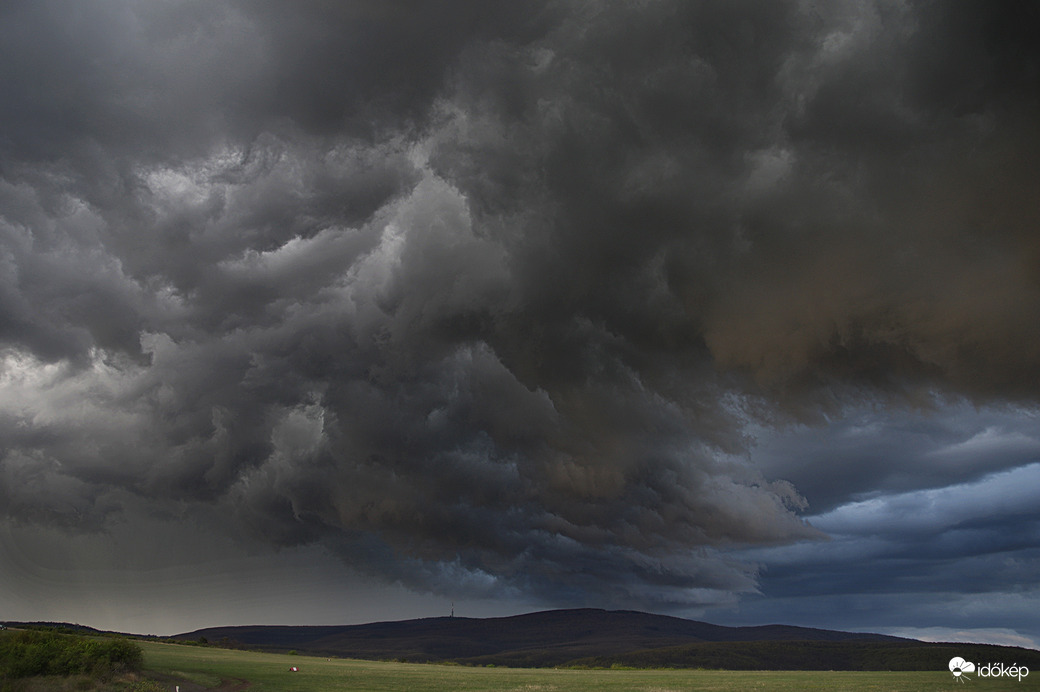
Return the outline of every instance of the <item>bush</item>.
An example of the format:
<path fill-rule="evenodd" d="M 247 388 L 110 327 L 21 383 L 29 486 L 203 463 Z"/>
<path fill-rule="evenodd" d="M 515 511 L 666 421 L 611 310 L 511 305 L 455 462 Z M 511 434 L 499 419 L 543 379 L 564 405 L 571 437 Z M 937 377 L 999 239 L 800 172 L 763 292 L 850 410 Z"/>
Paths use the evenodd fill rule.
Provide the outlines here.
<path fill-rule="evenodd" d="M 70 676 L 76 674 L 86 674 L 103 679 L 117 672 L 133 669 L 139 666 L 143 658 L 142 649 L 128 640 L 116 638 L 91 638 L 65 635 L 39 631 L 22 631 L 0 637 L 0 681 L 42 675 Z"/>

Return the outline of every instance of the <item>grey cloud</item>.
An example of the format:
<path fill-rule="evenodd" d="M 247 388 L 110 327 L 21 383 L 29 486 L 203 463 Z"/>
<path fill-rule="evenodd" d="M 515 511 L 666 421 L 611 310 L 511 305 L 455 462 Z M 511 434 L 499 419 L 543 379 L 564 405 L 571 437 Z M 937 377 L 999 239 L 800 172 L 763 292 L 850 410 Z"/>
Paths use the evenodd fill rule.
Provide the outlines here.
<path fill-rule="evenodd" d="M 960 31 L 931 23 L 932 6 L 648 3 L 643 5 L 412 3 L 83 6 L 67 15 L 44 3 L 8 6 L 0 80 L 13 96 L 0 110 L 12 135 L 0 147 L 4 367 L 24 401 L 3 400 L 4 429 L 32 431 L 4 441 L 6 514 L 46 522 L 57 496 L 80 515 L 108 516 L 92 502 L 111 488 L 156 500 L 218 507 L 253 534 L 281 547 L 322 541 L 362 570 L 421 589 L 534 595 L 546 601 L 672 606 L 721 602 L 756 589 L 756 569 L 724 551 L 821 537 L 803 521 L 800 488 L 752 464 L 748 424 L 815 423 L 869 403 L 938 407 L 945 397 L 1035 402 L 1038 356 L 1035 219 L 1029 215 L 1037 104 L 1018 97 L 1029 69 L 1015 67 L 998 88 L 988 86 L 1008 54 L 984 38 L 970 46 L 985 66 L 966 97 L 947 101 L 921 87 Z M 899 488 L 893 465 L 830 493 L 805 480 L 812 493 L 836 502 L 856 491 Z M 46 89 L 28 77 L 38 62 Z"/>
<path fill-rule="evenodd" d="M 1023 131 L 1013 154 L 1003 140 L 1034 107 L 1013 101 L 992 103 L 982 117 L 956 116 L 945 103 L 901 103 L 900 75 L 887 68 L 917 50 L 914 18 L 869 6 L 849 6 L 828 25 L 774 7 L 777 18 L 739 9 L 726 22 L 707 11 L 658 6 L 686 42 L 662 41 L 654 12 L 592 13 L 564 26 L 536 46 L 504 56 L 500 49 L 477 55 L 476 82 L 494 64 L 511 94 L 527 95 L 520 117 L 483 91 L 431 160 L 476 202 L 478 211 L 510 189 L 510 216 L 495 210 L 487 227 L 524 226 L 529 267 L 521 276 L 541 277 L 547 265 L 554 280 L 531 283 L 529 298 L 584 312 L 626 338 L 653 333 L 651 349 L 678 342 L 685 353 L 706 346 L 715 362 L 751 376 L 773 396 L 816 391 L 809 410 L 832 402 L 832 392 L 845 385 L 893 392 L 920 402 L 936 386 L 983 396 L 1034 396 L 1020 387 L 1035 369 L 1036 285 L 1030 265 L 1013 258 L 1032 256 L 1032 220 L 1023 217 L 1025 162 L 1036 139 Z M 884 132 L 856 131 L 846 140 L 828 135 L 827 125 L 846 126 L 854 119 L 822 107 L 829 86 L 842 90 L 835 99 L 873 127 L 888 128 L 858 105 L 863 97 L 881 100 L 899 117 L 919 124 L 898 142 L 899 153 L 885 154 Z M 647 77 L 657 65 L 690 65 L 689 71 L 659 82 Z M 979 222 L 996 232 L 988 255 L 974 253 Z M 697 34 L 703 20 L 730 28 L 707 36 Z M 548 220 L 526 210 L 545 208 L 545 202 L 561 204 Z M 537 238 L 552 226 L 551 244 L 540 251 Z M 745 44 L 751 53 L 745 62 L 731 58 Z M 957 217 L 950 203 L 975 215 Z M 893 85 L 879 92 L 870 79 Z M 801 124 L 814 107 L 825 111 Z M 981 307 L 1002 304 L 1000 314 Z M 787 402 L 796 413 L 804 402 Z"/>
<path fill-rule="evenodd" d="M 425 120 L 427 108 L 443 87 L 458 54 L 471 42 L 488 40 L 521 41 L 540 30 L 550 14 L 544 2 L 517 5 L 460 0 L 434 5 L 425 2 L 383 3 L 367 1 L 350 3 L 312 2 L 304 9 L 279 2 L 240 3 L 241 11 L 253 20 L 265 45 L 268 64 L 267 90 L 260 98 L 259 109 L 275 117 L 286 117 L 312 132 L 330 133 L 352 132 L 380 134 L 411 119 Z"/>
<path fill-rule="evenodd" d="M 990 475 L 977 482 L 898 494 L 846 504 L 816 518 L 816 523 L 827 532 L 843 535 L 893 535 L 898 532 L 906 540 L 913 536 L 921 536 L 931 539 L 948 532 L 967 531 L 988 527 L 999 528 L 1014 521 L 1026 522 L 1034 512 L 1032 490 L 1040 473 L 1040 463 L 1036 463 Z M 958 551 L 964 555 L 967 551 L 966 544 Z"/>
<path fill-rule="evenodd" d="M 889 493 L 845 504 L 809 520 L 832 537 L 832 542 L 749 550 L 734 556 L 752 561 L 762 570 L 762 601 L 751 600 L 728 618 L 735 622 L 766 617 L 773 607 L 800 613 L 806 624 L 814 624 L 827 608 L 843 608 L 847 623 L 861 629 L 876 627 L 884 620 L 913 628 L 925 623 L 957 628 L 1007 627 L 1035 641 L 1038 634 L 1034 621 L 1018 610 L 1036 600 L 1035 575 L 1040 564 L 1037 543 L 1040 527 L 1034 492 L 1040 464 L 1034 463 L 989 474 L 969 482 L 901 493 Z"/>
<path fill-rule="evenodd" d="M 1036 435 L 1036 409 L 998 406 L 979 409 L 963 403 L 909 415 L 904 411 L 854 411 L 824 428 L 805 426 L 775 430 L 758 428 L 752 458 L 767 476 L 787 479 L 798 487 L 816 513 L 826 512 L 841 504 L 885 494 L 946 487 L 976 481 L 989 474 L 1020 467 L 1040 459 L 1040 442 Z"/>
<path fill-rule="evenodd" d="M 50 360 L 65 358 L 79 359 L 93 346 L 132 353 L 142 323 L 139 314 L 146 299 L 136 282 L 124 273 L 118 261 L 97 245 L 103 222 L 90 208 L 74 198 L 63 198 L 56 208 L 50 208 L 29 186 L 4 184 L 0 191 L 4 212 L 0 225 L 5 270 L 1 281 L 4 297 L 2 327 L 6 341 L 25 344 L 32 351 Z"/>
<path fill-rule="evenodd" d="M 224 104 L 241 100 L 241 85 L 251 86 L 258 62 L 248 27 L 229 9 L 198 3 L 148 7 L 119 4 L 69 7 L 60 3 L 6 3 L 3 24 L 5 98 L 0 117 L 15 128 L 4 138 L 5 174 L 20 172 L 17 158 L 53 163 L 76 162 L 70 172 L 83 175 L 83 185 L 91 185 L 90 174 L 115 162 L 103 160 L 130 151 L 148 161 L 178 151 L 183 156 L 196 156 L 206 151 L 215 139 Z"/>

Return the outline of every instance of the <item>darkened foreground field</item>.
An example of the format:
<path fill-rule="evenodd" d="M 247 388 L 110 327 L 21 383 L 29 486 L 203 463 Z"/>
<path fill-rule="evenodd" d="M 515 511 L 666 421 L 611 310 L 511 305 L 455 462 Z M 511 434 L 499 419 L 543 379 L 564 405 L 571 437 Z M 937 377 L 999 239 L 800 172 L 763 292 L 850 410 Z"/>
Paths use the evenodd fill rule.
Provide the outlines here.
<path fill-rule="evenodd" d="M 247 689 L 258 692 L 385 692 L 406 690 L 410 692 L 456 691 L 553 692 L 670 692 L 770 690 L 784 691 L 827 690 L 906 692 L 953 689 L 957 683 L 946 669 L 924 672 L 837 672 L 669 670 L 616 670 L 524 669 L 379 662 L 262 653 L 144 642 L 144 670 L 193 683 L 192 689 Z M 1037 687 L 1032 681 L 972 680 L 982 690 L 1023 690 Z M 176 681 L 167 684 L 172 691 Z M 294 665 L 300 672 L 289 672 Z M 189 692 L 184 682 L 181 691 Z"/>
<path fill-rule="evenodd" d="M 840 671 L 928 671 L 945 669 L 952 658 L 959 657 L 969 661 L 1015 663 L 1040 672 L 1040 651 L 996 645 L 916 642 L 911 644 L 883 642 L 845 642 L 768 641 L 750 642 L 703 643 L 630 652 L 618 655 L 593 657 L 571 661 L 572 666 L 604 667 L 617 666 L 640 668 L 696 668 L 734 670 Z"/>
<path fill-rule="evenodd" d="M 93 637 L 87 639 L 63 637 L 65 645 L 51 660 L 78 660 L 72 653 L 89 649 L 100 651 L 130 645 L 143 654 L 141 673 L 126 673 L 119 675 L 85 676 L 78 665 L 61 669 L 74 675 L 61 677 L 59 669 L 45 666 L 48 677 L 21 677 L 0 682 L 0 688 L 12 692 L 155 692 L 180 688 L 181 692 L 201 692 L 207 690 L 254 690 L 258 692 L 339 692 L 407 690 L 417 692 L 439 690 L 533 692 L 539 690 L 561 692 L 621 691 L 668 692 L 711 690 L 924 690 L 950 689 L 957 682 L 944 666 L 932 671 L 731 671 L 679 669 L 544 669 L 382 662 L 266 653 L 153 642 L 129 642 Z M 986 690 L 1036 689 L 1039 680 L 977 679 L 970 682 Z M 30 638 L 4 633 L 0 639 L 42 642 L 45 638 L 34 632 Z M 0 673 L 11 672 L 13 657 L 0 662 Z"/>

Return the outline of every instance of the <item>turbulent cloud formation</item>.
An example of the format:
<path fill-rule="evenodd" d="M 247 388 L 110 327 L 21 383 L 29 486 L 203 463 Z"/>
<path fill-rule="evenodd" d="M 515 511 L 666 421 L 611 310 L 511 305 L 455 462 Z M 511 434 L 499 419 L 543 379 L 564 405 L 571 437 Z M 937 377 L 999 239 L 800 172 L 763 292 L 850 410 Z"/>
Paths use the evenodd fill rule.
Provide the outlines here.
<path fill-rule="evenodd" d="M 1040 250 L 1038 190 L 1040 58 L 1031 39 L 1038 12 L 1029 3 L 504 3 L 459 1 L 444 3 L 7 3 L 0 11 L 0 343 L 2 350 L 0 509 L 8 523 L 101 532 L 129 516 L 182 517 L 202 510 L 275 547 L 324 545 L 355 570 L 422 591 L 662 609 L 726 603 L 758 588 L 758 563 L 731 550 L 790 544 L 900 519 L 901 502 L 915 503 L 947 481 L 972 482 L 991 472 L 1034 473 L 1036 436 L 991 433 L 1025 457 L 989 467 L 945 433 L 904 432 L 912 447 L 900 458 L 892 438 L 855 446 L 858 454 L 885 462 L 853 464 L 833 482 L 811 472 L 833 447 L 794 461 L 775 446 L 759 465 L 753 461 L 754 438 L 784 426 L 855 420 L 853 413 L 1012 403 L 1029 414 L 1040 392 Z M 858 495 L 873 490 L 905 493 L 877 502 Z M 810 525 L 803 493 L 820 506 Z"/>
<path fill-rule="evenodd" d="M 985 641 L 1037 648 L 1040 644 L 1033 616 L 1040 598 L 1035 586 L 1040 520 L 1035 503 L 1040 466 L 1035 462 L 1014 469 L 990 474 L 971 482 L 884 495 L 849 503 L 810 518 L 811 523 L 833 538 L 826 546 L 806 544 L 777 548 L 751 549 L 742 556 L 766 566 L 769 584 L 763 597 L 737 618 L 755 621 L 783 612 L 799 612 L 803 623 L 822 624 L 826 612 L 842 611 L 858 628 L 874 631 L 883 629 L 909 636 L 941 641 L 931 627 L 951 640 Z"/>

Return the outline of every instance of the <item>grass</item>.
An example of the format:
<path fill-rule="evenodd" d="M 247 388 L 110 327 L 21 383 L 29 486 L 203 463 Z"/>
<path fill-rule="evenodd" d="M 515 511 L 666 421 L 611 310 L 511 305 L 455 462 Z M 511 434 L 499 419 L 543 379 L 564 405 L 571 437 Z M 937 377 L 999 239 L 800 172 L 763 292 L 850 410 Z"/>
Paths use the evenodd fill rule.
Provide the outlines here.
<path fill-rule="evenodd" d="M 88 675 L 52 676 L 38 676 L 11 681 L 0 686 L 2 692 L 166 692 L 167 687 L 148 679 L 143 678 L 135 673 L 124 673 L 107 680 L 99 680 Z"/>
<path fill-rule="evenodd" d="M 481 668 L 452 665 L 392 663 L 263 653 L 141 642 L 144 653 L 143 669 L 192 681 L 205 687 L 216 687 L 223 681 L 248 681 L 252 692 L 381 692 L 407 690 L 411 692 L 455 691 L 550 692 L 688 692 L 714 690 L 794 690 L 904 691 L 951 690 L 956 683 L 947 671 L 921 672 L 803 672 L 667 670 L 600 670 Z M 1037 686 L 1027 680 L 970 680 L 988 690 L 1022 690 Z M 298 666 L 299 672 L 289 672 L 290 666 Z"/>

